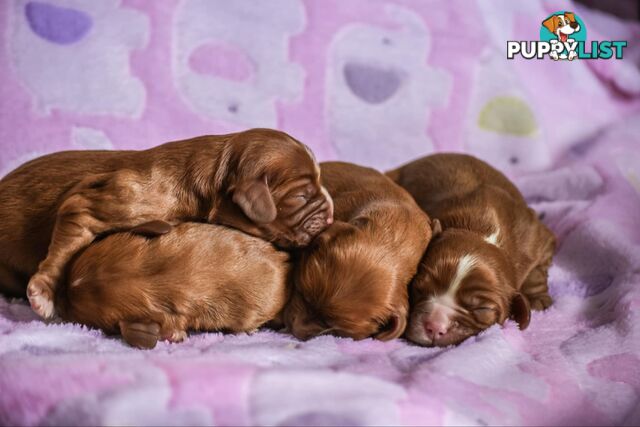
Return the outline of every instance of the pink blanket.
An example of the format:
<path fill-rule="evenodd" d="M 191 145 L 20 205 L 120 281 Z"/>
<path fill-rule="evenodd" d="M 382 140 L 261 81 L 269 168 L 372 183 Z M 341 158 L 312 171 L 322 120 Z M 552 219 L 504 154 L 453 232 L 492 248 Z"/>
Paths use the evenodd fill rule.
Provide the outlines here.
<path fill-rule="evenodd" d="M 534 314 L 529 328 L 522 333 L 514 323 L 496 326 L 452 349 L 426 349 L 398 340 L 388 343 L 321 337 L 305 342 L 266 330 L 252 335 L 196 334 L 181 344 L 161 344 L 152 351 L 137 351 L 97 331 L 71 324 L 46 324 L 36 318 L 25 302 L 0 299 L 0 424 L 7 425 L 241 425 L 590 424 L 640 424 L 640 116 L 639 27 L 565 2 L 367 1 L 264 1 L 18 0 L 0 3 L 0 176 L 37 155 L 67 149 L 146 148 L 171 139 L 264 126 L 282 128 L 309 144 L 321 160 L 339 158 L 386 169 L 427 153 L 444 150 L 472 152 L 508 173 L 559 238 L 559 249 L 550 272 L 550 287 L 555 303 L 548 311 Z M 576 12 L 586 24 L 589 40 L 629 40 L 624 60 L 592 61 L 506 60 L 506 40 L 537 40 L 541 23 L 550 13 L 566 9 Z"/>

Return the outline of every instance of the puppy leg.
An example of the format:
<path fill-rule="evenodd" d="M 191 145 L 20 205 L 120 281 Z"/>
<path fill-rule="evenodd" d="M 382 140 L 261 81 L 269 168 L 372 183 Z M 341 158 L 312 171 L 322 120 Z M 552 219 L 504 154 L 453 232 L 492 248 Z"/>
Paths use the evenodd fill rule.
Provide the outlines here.
<path fill-rule="evenodd" d="M 153 181 L 131 170 L 123 170 L 115 172 L 90 176 L 82 181 L 68 193 L 58 210 L 54 229 L 46 258 L 41 262 L 36 273 L 28 283 L 27 295 L 34 311 L 44 318 L 51 318 L 54 314 L 53 296 L 58 282 L 68 261 L 80 250 L 89 245 L 98 234 L 112 231 L 129 229 L 152 220 L 166 220 L 176 203 L 175 198 L 169 189 L 169 184 L 157 177 Z"/>

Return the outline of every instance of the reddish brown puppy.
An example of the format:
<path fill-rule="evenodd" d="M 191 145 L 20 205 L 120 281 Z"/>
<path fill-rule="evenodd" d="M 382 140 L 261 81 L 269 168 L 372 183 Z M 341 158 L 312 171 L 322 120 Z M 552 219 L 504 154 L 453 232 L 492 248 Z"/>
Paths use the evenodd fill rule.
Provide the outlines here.
<path fill-rule="evenodd" d="M 406 328 L 408 309 L 408 285 L 415 273 L 421 257 L 431 237 L 430 219 L 416 204 L 409 194 L 382 174 L 372 169 L 341 162 L 322 163 L 322 181 L 334 199 L 336 223 L 315 239 L 297 260 L 294 275 L 295 290 L 285 312 L 285 324 L 296 337 L 303 339 L 326 333 L 361 339 L 372 336 L 382 340 L 392 339 L 401 335 Z"/>
<path fill-rule="evenodd" d="M 0 181 L 0 290 L 6 294 L 23 295 L 28 280 L 27 294 L 34 310 L 44 318 L 54 315 L 52 297 L 65 266 L 74 254 L 91 243 L 99 234 L 128 229 L 152 220 L 162 220 L 170 222 L 203 221 L 228 225 L 273 242 L 281 247 L 304 246 L 332 222 L 332 201 L 320 184 L 320 170 L 308 148 L 285 133 L 263 128 L 239 133 L 219 136 L 208 136 L 170 143 L 145 151 L 90 151 L 57 153 L 39 158 L 18 168 Z"/>
<path fill-rule="evenodd" d="M 415 161 L 388 173 L 391 178 L 411 193 L 420 206 L 441 224 L 434 229 L 434 238 L 429 246 L 412 285 L 410 322 L 406 335 L 411 341 L 428 346 L 445 346 L 458 343 L 496 323 L 502 324 L 507 318 L 515 318 L 522 330 L 528 326 L 531 308 L 538 310 L 546 309 L 552 303 L 547 284 L 547 271 L 551 263 L 555 245 L 555 237 L 528 206 L 517 188 L 502 174 L 487 164 L 471 156 L 458 154 L 436 154 Z"/>
<path fill-rule="evenodd" d="M 128 344 L 142 348 L 153 348 L 158 340 L 166 339 L 175 342 L 183 340 L 189 330 L 208 331 L 252 332 L 262 325 L 277 318 L 288 297 L 288 276 L 290 267 L 287 253 L 276 250 L 269 242 L 226 227 L 208 224 L 184 223 L 172 228 L 168 223 L 157 221 L 140 226 L 128 232 L 111 235 L 89 246 L 70 264 L 66 289 L 60 289 L 56 294 L 56 305 L 63 319 L 103 329 L 107 333 L 120 333 Z"/>

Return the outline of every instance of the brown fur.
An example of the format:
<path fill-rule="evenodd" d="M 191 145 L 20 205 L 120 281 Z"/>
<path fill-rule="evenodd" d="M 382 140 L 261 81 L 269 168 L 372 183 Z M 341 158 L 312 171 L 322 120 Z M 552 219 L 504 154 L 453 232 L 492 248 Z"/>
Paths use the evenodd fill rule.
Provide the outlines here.
<path fill-rule="evenodd" d="M 45 317 L 54 313 L 50 302 L 57 283 L 65 266 L 75 253 L 87 246 L 100 234 L 127 229 L 152 220 L 162 220 L 174 223 L 189 221 L 213 222 L 230 226 L 273 242 L 282 247 L 305 246 L 332 221 L 332 203 L 320 185 L 319 168 L 308 148 L 284 133 L 266 129 L 255 129 L 240 133 L 218 136 L 208 136 L 168 143 L 146 151 L 83 151 L 57 153 L 32 160 L 0 180 L 0 291 L 8 295 L 23 296 L 30 276 L 28 295 L 35 310 Z"/>
<path fill-rule="evenodd" d="M 192 223 L 183 223 L 172 229 L 160 227 L 156 224 L 152 227 L 142 227 L 131 232 L 114 234 L 88 247 L 70 264 L 66 289 L 61 289 L 57 294 L 57 307 L 63 319 L 103 329 L 108 333 L 121 333 L 128 343 L 137 347 L 150 348 L 160 339 L 179 341 L 186 336 L 186 330 L 211 331 L 251 332 L 264 324 L 277 318 L 288 297 L 287 285 L 289 268 L 288 255 L 276 249 L 266 241 L 223 226 Z M 155 234 L 165 234 L 157 237 L 151 237 Z"/>
<path fill-rule="evenodd" d="M 341 162 L 322 163 L 322 181 L 334 200 L 336 221 L 301 254 L 294 275 L 295 291 L 285 311 L 285 324 L 297 338 L 304 339 L 330 332 L 336 335 L 361 339 L 372 336 L 384 340 L 395 338 L 402 334 L 406 326 L 408 310 L 408 286 L 431 236 L 429 218 L 419 208 L 409 194 L 382 174 L 372 169 Z"/>
<path fill-rule="evenodd" d="M 387 174 L 411 193 L 417 202 L 431 217 L 439 220 L 443 231 L 434 236 L 412 285 L 412 312 L 406 337 L 421 344 L 442 346 L 457 343 L 495 323 L 502 323 L 509 317 L 514 318 L 523 330 L 528 325 L 530 308 L 541 310 L 552 304 L 547 285 L 547 271 L 551 263 L 555 245 L 555 238 L 549 229 L 541 223 L 533 210 L 529 208 L 517 188 L 502 174 L 487 164 L 471 156 L 459 154 L 437 154 L 414 161 Z M 467 274 L 455 296 L 456 311 L 451 327 L 445 336 L 433 340 L 426 339 L 423 322 L 430 312 L 434 297 L 446 293 L 455 274 L 459 261 L 466 255 L 472 255 L 477 261 L 475 267 Z M 496 246 L 484 240 L 497 231 L 498 235 Z"/>

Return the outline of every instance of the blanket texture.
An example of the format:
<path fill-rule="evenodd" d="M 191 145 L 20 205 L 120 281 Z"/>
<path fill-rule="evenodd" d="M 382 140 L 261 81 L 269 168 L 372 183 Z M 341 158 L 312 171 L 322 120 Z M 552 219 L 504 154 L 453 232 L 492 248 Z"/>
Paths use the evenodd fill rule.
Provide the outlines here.
<path fill-rule="evenodd" d="M 267 330 L 250 335 L 194 334 L 181 344 L 160 343 L 153 351 L 132 350 L 117 339 L 78 325 L 41 322 L 24 301 L 0 298 L 0 425 L 487 425 L 587 425 L 640 424 L 640 75 L 638 68 L 640 28 L 568 2 L 460 1 L 273 0 L 269 1 L 17 0 L 0 4 L 0 176 L 35 156 L 66 149 L 142 149 L 170 140 L 260 126 L 279 127 L 308 143 L 321 160 L 338 158 L 385 169 L 435 151 L 464 151 L 477 155 L 509 174 L 560 240 L 549 277 L 554 306 L 534 314 L 529 328 L 522 332 L 510 321 L 452 348 L 427 349 L 399 340 L 385 343 L 324 336 L 305 342 Z M 506 40 L 538 40 L 542 20 L 559 9 L 579 14 L 592 40 L 630 40 L 623 60 L 594 61 L 506 60 Z"/>

